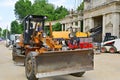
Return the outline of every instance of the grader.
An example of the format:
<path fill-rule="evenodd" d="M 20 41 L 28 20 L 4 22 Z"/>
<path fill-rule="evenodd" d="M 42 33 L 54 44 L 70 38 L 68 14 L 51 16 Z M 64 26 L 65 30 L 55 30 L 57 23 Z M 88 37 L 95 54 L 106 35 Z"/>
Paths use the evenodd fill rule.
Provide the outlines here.
<path fill-rule="evenodd" d="M 48 77 L 53 76 L 61 75 L 70 74 L 74 76 L 78 76 L 81 77 L 85 72 L 86 71 L 93 70 L 93 66 L 94 62 L 93 60 L 94 54 L 92 47 L 89 45 L 92 44 L 91 38 L 86 38 L 74 37 L 74 38 L 69 36 L 69 39 L 67 39 L 61 36 L 60 38 L 57 34 L 57 37 L 50 35 L 52 36 L 47 36 L 47 34 L 45 32 L 44 23 L 46 19 L 46 17 L 45 16 L 35 15 L 29 15 L 25 17 L 23 22 L 24 26 L 24 31 L 19 40 L 16 44 L 15 43 L 13 49 L 12 53 L 13 61 L 17 63 L 18 62 L 24 62 L 26 76 L 28 80 L 37 80 L 40 78 Z M 50 29 L 50 33 L 52 33 L 51 28 Z M 76 46 L 78 47 L 73 47 Z"/>

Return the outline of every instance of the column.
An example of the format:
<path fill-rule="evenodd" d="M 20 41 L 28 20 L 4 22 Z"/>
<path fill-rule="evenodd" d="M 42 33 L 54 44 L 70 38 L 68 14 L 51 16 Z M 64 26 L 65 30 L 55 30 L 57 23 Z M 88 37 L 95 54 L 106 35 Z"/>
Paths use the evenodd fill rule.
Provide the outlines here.
<path fill-rule="evenodd" d="M 119 37 L 119 24 L 120 20 L 119 17 L 119 13 L 113 13 L 112 21 L 113 23 L 113 35 Z"/>
<path fill-rule="evenodd" d="M 73 24 L 73 28 L 77 27 L 76 26 L 74 21 Z"/>
<path fill-rule="evenodd" d="M 102 28 L 102 40 L 104 40 L 105 34 L 106 33 L 105 28 L 106 19 L 106 15 L 104 13 L 103 17 L 103 21 Z"/>
<path fill-rule="evenodd" d="M 86 19 L 84 19 L 83 22 L 83 32 L 85 32 L 86 23 Z"/>
<path fill-rule="evenodd" d="M 67 24 L 65 22 L 65 32 L 67 29 Z"/>
<path fill-rule="evenodd" d="M 89 27 L 90 25 L 89 29 L 96 27 L 94 25 L 94 19 L 91 17 L 89 20 Z"/>
<path fill-rule="evenodd" d="M 81 28 L 81 21 L 78 21 L 78 27 Z"/>

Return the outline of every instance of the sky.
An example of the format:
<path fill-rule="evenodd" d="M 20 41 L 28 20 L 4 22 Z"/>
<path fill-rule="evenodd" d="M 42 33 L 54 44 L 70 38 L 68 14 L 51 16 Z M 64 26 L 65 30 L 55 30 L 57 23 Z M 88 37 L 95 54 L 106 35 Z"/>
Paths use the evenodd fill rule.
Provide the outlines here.
<path fill-rule="evenodd" d="M 2 29 L 6 29 L 8 26 L 9 31 L 10 29 L 10 23 L 16 19 L 15 17 L 14 10 L 14 4 L 17 3 L 15 2 L 19 0 L 0 0 L 0 26 Z M 81 0 L 48 0 L 48 2 L 54 4 L 55 6 L 59 6 L 63 5 L 65 7 L 69 10 L 74 9 L 83 1 Z M 29 0 L 32 1 L 33 3 L 33 0 Z"/>

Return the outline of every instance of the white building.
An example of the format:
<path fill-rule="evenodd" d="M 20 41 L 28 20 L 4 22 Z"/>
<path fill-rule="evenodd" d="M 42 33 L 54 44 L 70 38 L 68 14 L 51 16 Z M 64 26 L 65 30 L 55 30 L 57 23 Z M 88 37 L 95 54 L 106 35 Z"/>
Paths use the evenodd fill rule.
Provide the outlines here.
<path fill-rule="evenodd" d="M 99 35 L 96 39 L 99 41 L 102 41 L 104 39 L 105 33 L 111 33 L 111 34 L 116 36 L 119 37 L 120 37 L 120 0 L 84 0 L 84 30 L 82 31 L 88 31 L 90 29 L 98 26 L 102 26 L 102 33 L 100 34 Z"/>

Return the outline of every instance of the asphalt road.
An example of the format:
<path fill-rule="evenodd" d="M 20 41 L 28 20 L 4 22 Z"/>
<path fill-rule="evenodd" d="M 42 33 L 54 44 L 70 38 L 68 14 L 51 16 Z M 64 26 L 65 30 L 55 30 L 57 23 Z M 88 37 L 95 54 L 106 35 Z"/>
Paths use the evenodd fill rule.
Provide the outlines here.
<path fill-rule="evenodd" d="M 95 65 L 94 70 L 86 72 L 83 76 L 84 77 L 74 77 L 70 75 L 58 76 L 55 77 L 43 78 L 39 80 L 120 80 L 120 54 L 113 54 L 105 53 L 103 54 L 95 55 Z M 27 80 L 25 76 L 25 73 L 24 66 L 18 66 L 14 65 L 14 63 L 11 58 L 11 50 L 9 50 L 9 49 L 4 46 L 6 45 L 0 44 L 0 80 Z"/>

